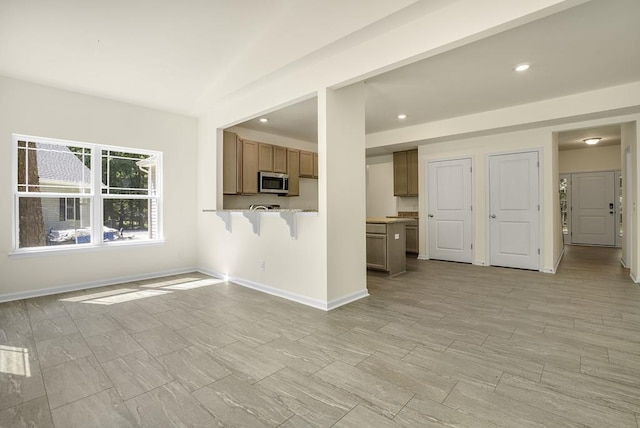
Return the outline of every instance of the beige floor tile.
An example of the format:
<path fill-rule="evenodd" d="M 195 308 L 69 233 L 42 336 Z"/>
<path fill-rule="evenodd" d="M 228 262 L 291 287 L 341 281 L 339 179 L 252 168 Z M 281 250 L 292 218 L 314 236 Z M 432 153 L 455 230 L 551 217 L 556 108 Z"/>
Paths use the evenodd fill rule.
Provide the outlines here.
<path fill-rule="evenodd" d="M 278 401 L 273 393 L 262 387 L 242 380 L 232 375 L 211 384 L 194 392 L 193 395 L 216 419 L 222 426 L 272 427 L 280 425 L 294 415 L 282 402 Z"/>
<path fill-rule="evenodd" d="M 66 315 L 61 317 L 51 319 L 47 318 L 37 321 L 32 321 L 32 328 L 34 340 L 37 342 L 46 340 L 67 335 L 78 331 L 74 322 L 69 316 Z"/>
<path fill-rule="evenodd" d="M 290 368 L 286 368 L 262 380 L 257 384 L 269 390 L 277 397 L 278 401 L 283 403 L 303 421 L 311 426 L 331 426 L 358 404 L 358 398 L 331 384 L 313 377 L 306 376 Z"/>
<path fill-rule="evenodd" d="M 634 422 L 633 414 L 620 411 L 609 407 L 604 402 L 600 403 L 586 401 L 562 393 L 544 384 L 530 381 L 513 375 L 505 374 L 502 378 L 495 392 L 499 395 L 525 403 L 588 426 L 599 427 L 632 427 Z"/>
<path fill-rule="evenodd" d="M 107 361 L 139 351 L 143 349 L 133 337 L 123 329 L 96 335 L 86 339 L 87 343 L 97 359 L 101 362 Z"/>
<path fill-rule="evenodd" d="M 190 392 L 192 392 L 220 379 L 230 375 L 230 371 L 211 357 L 211 355 L 199 349 L 197 346 L 193 345 L 168 354 L 163 355 L 156 358 L 159 363 L 170 373 L 178 383 Z"/>
<path fill-rule="evenodd" d="M 162 325 L 162 326 L 132 334 L 135 340 L 152 355 L 155 357 L 169 353 L 185 347 L 190 346 L 190 342 L 182 336 L 176 333 L 166 326 Z"/>
<path fill-rule="evenodd" d="M 46 394 L 37 355 L 36 347 L 33 341 L 26 339 L 22 339 L 4 343 L 0 345 L 0 411 L 32 400 L 43 396 Z"/>
<path fill-rule="evenodd" d="M 136 427 L 137 424 L 129 410 L 124 404 L 113 389 L 109 389 L 93 395 L 92 395 L 51 411 L 56 428 L 60 427 L 69 428 L 111 428 L 116 427 L 121 428 Z"/>
<path fill-rule="evenodd" d="M 59 365 L 42 370 L 43 377 L 51 409 L 57 408 L 96 393 L 112 387 L 111 383 L 98 362 L 92 355 L 88 357 L 76 359 Z"/>
<path fill-rule="evenodd" d="M 206 428 L 220 426 L 209 412 L 203 409 L 197 400 L 177 383 L 172 382 L 126 401 L 127 406 L 138 424 L 142 427 L 154 428 L 159 427 L 199 427 Z"/>
<path fill-rule="evenodd" d="M 105 372 L 113 384 L 118 394 L 122 400 L 127 400 L 136 396 L 173 381 L 173 377 L 151 356 L 145 351 L 141 351 L 133 354 L 103 363 L 103 367 Z"/>
<path fill-rule="evenodd" d="M 249 381 L 256 382 L 286 367 L 276 360 L 240 342 L 235 342 L 231 344 L 213 351 L 211 354 L 217 361 L 233 372 L 236 376 Z"/>
<path fill-rule="evenodd" d="M 47 398 L 44 396 L 22 404 L 0 411 L 0 427 L 23 428 L 52 428 L 53 424 Z"/>
<path fill-rule="evenodd" d="M 72 334 L 40 342 L 36 344 L 41 368 L 46 368 L 54 366 L 62 363 L 80 358 L 91 356 L 92 352 L 89 348 L 86 342 L 80 333 L 72 333 Z"/>
<path fill-rule="evenodd" d="M 375 376 L 369 374 L 357 368 L 341 362 L 336 361 L 313 375 L 312 376 L 350 393 L 357 397 L 362 402 L 382 415 L 392 418 L 415 394 L 399 387 L 387 381 Z"/>

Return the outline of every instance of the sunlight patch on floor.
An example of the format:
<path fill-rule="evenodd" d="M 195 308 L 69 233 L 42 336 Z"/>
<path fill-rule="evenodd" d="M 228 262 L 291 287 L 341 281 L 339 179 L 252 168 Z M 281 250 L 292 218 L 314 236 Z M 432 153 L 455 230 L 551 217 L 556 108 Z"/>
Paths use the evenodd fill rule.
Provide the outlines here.
<path fill-rule="evenodd" d="M 9 374 L 19 376 L 30 377 L 31 375 L 29 359 L 29 352 L 27 348 L 15 347 L 3 345 L 0 345 L 0 373 Z"/>
<path fill-rule="evenodd" d="M 186 290 L 193 289 L 222 283 L 225 281 L 218 279 L 200 279 L 200 280 L 183 283 L 162 287 L 163 289 L 178 290 Z"/>

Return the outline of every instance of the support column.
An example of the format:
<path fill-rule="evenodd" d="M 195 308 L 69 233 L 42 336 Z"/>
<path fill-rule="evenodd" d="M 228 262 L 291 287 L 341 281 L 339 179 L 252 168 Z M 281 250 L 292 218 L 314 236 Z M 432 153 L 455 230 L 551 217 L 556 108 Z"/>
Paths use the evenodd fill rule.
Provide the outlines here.
<path fill-rule="evenodd" d="M 333 308 L 368 295 L 366 284 L 366 245 L 365 241 L 366 213 L 365 124 L 364 83 L 358 83 L 338 90 L 322 89 L 318 94 L 319 194 L 319 210 L 326 232 L 327 303 L 329 310 Z"/>

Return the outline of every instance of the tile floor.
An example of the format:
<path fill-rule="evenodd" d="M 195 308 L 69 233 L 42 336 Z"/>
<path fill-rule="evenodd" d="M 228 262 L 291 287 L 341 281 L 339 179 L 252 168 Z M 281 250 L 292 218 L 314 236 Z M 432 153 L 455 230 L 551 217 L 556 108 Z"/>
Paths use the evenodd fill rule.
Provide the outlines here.
<path fill-rule="evenodd" d="M 0 304 L 0 427 L 159 427 L 264 426 L 303 427 L 546 426 L 637 427 L 640 411 L 640 289 L 619 265 L 616 249 L 570 247 L 557 275 L 510 269 L 480 267 L 443 262 L 410 260 L 408 273 L 391 279 L 377 273 L 368 273 L 370 297 L 327 313 L 197 274 L 190 274 Z"/>

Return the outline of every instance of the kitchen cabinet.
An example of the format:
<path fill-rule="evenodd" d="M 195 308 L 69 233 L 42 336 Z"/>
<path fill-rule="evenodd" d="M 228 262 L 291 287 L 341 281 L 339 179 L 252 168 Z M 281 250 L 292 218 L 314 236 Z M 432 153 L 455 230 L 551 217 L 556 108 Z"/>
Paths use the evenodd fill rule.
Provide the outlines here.
<path fill-rule="evenodd" d="M 242 194 L 246 195 L 258 193 L 258 181 L 259 159 L 259 143 L 248 140 L 242 140 Z"/>
<path fill-rule="evenodd" d="M 310 178 L 314 178 L 314 161 L 313 157 L 314 153 L 306 151 L 300 151 L 300 166 L 299 171 L 300 177 Z"/>
<path fill-rule="evenodd" d="M 418 196 L 418 150 L 412 150 L 408 151 L 393 152 L 394 196 Z"/>
<path fill-rule="evenodd" d="M 417 218 L 406 223 L 406 252 L 418 254 L 419 252 L 419 228 Z"/>
<path fill-rule="evenodd" d="M 269 144 L 262 143 L 258 143 L 258 170 L 260 171 L 273 172 L 273 146 Z"/>
<path fill-rule="evenodd" d="M 300 151 L 295 149 L 287 149 L 287 172 L 289 179 L 289 189 L 288 196 L 299 196 L 299 157 Z"/>
<path fill-rule="evenodd" d="M 278 173 L 287 173 L 287 148 L 278 146 L 273 146 L 273 172 Z"/>
<path fill-rule="evenodd" d="M 387 271 L 391 276 L 406 272 L 406 245 L 405 220 L 399 219 L 367 219 L 366 230 L 366 252 L 367 268 L 377 270 Z"/>
<path fill-rule="evenodd" d="M 314 153 L 313 156 L 313 178 L 318 178 L 318 153 Z"/>
<path fill-rule="evenodd" d="M 224 131 L 223 138 L 223 194 L 238 194 L 242 193 L 242 163 L 243 159 L 242 152 L 243 147 L 242 142 L 235 133 Z"/>

